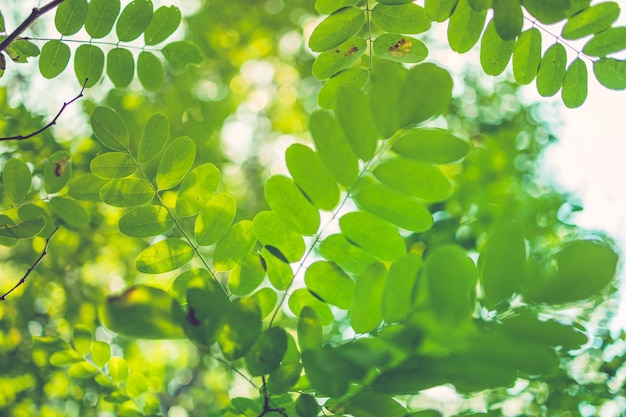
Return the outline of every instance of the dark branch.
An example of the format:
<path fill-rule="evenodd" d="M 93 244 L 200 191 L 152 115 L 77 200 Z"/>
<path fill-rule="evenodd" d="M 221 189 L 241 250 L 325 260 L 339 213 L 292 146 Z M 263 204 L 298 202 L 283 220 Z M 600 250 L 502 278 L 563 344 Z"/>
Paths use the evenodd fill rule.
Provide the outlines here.
<path fill-rule="evenodd" d="M 27 278 L 43 259 L 47 253 L 48 247 L 51 240 L 58 230 L 60 228 L 56 227 L 50 236 L 46 240 L 44 248 L 40 255 L 35 261 L 28 269 L 24 275 L 15 286 L 8 291 L 0 297 L 0 301 L 5 301 L 7 296 L 23 284 L 24 284 Z"/>
<path fill-rule="evenodd" d="M 257 417 L 262 417 L 269 413 L 274 412 L 279 414 L 284 417 L 289 417 L 285 410 L 280 407 L 272 407 L 270 404 L 270 397 L 267 391 L 266 381 L 265 376 L 262 376 L 262 392 L 264 399 L 263 409 Z"/>
<path fill-rule="evenodd" d="M 25 135 L 18 135 L 6 137 L 0 137 L 0 141 L 19 140 L 17 141 L 28 139 L 42 132 L 56 124 L 58 119 L 67 106 L 68 106 L 83 96 L 84 89 L 89 79 L 86 78 L 78 95 L 68 102 L 64 102 L 63 105 L 56 115 L 53 120 L 43 127 L 29 134 Z"/>
<path fill-rule="evenodd" d="M 42 15 L 49 11 L 53 9 L 65 1 L 66 0 L 53 0 L 47 4 L 42 7 L 38 8 L 33 8 L 31 14 L 11 33 L 0 43 L 0 52 L 4 51 L 8 46 L 38 18 Z"/>

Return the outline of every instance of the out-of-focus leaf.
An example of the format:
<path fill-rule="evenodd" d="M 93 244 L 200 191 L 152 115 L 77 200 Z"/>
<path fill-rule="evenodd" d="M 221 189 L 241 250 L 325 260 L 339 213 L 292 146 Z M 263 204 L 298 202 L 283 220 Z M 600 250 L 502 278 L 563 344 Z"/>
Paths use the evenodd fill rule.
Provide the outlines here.
<path fill-rule="evenodd" d="M 254 301 L 248 299 L 242 298 L 233 301 L 229 313 L 225 318 L 224 326 L 218 337 L 218 342 L 223 354 L 225 358 L 232 361 L 242 357 L 250 350 L 261 334 L 262 326 L 259 309 L 257 305 Z"/>
<path fill-rule="evenodd" d="M 150 91 L 158 91 L 163 84 L 165 75 L 164 69 L 160 59 L 156 57 L 153 53 L 146 51 L 142 51 L 139 55 L 137 62 L 137 75 L 139 80 L 144 88 Z"/>
<path fill-rule="evenodd" d="M 119 207 L 133 207 L 145 204 L 154 198 L 155 192 L 149 182 L 144 179 L 136 178 L 125 178 L 110 181 L 100 188 L 100 197 L 102 201 L 112 206 Z"/>
<path fill-rule="evenodd" d="M 101 201 L 100 194 L 100 189 L 107 181 L 99 178 L 90 173 L 80 176 L 71 182 L 69 188 L 69 195 L 79 200 L 86 201 L 99 202 Z"/>
<path fill-rule="evenodd" d="M 245 356 L 245 363 L 251 375 L 258 376 L 268 374 L 278 368 L 287 348 L 287 337 L 285 331 L 279 327 L 272 327 L 262 332 L 250 350 Z"/>
<path fill-rule="evenodd" d="M 352 149 L 357 156 L 364 161 L 370 160 L 374 155 L 377 145 L 378 133 L 368 101 L 364 92 L 359 88 L 353 85 L 342 87 L 337 98 L 335 114 Z"/>
<path fill-rule="evenodd" d="M 90 223 L 90 215 L 83 206 L 73 199 L 65 197 L 54 197 L 48 202 L 53 213 L 60 217 L 67 224 L 74 227 L 83 227 Z"/>
<path fill-rule="evenodd" d="M 567 12 L 571 5 L 570 0 L 553 0 L 549 1 L 541 0 L 523 0 L 523 4 L 527 11 L 535 17 L 541 22 L 547 24 L 552 24 L 564 19 L 567 17 Z"/>
<path fill-rule="evenodd" d="M 115 179 L 128 177 L 134 173 L 137 169 L 137 164 L 131 156 L 124 152 L 108 152 L 100 155 L 91 160 L 90 165 L 91 172 L 98 177 L 105 179 Z"/>
<path fill-rule="evenodd" d="M 321 301 L 313 295 L 311 293 L 308 289 L 301 288 L 294 291 L 290 296 L 288 301 L 288 305 L 293 314 L 300 317 L 304 307 L 310 307 L 315 313 L 319 319 L 322 325 L 328 325 L 332 322 L 334 318 L 329 306 L 324 302 Z"/>
<path fill-rule="evenodd" d="M 72 172 L 71 155 L 65 151 L 57 151 L 49 156 L 44 169 L 44 187 L 47 193 L 54 194 L 52 193 L 57 193 L 63 189 L 72 177 Z"/>
<path fill-rule="evenodd" d="M 194 43 L 187 40 L 178 41 L 167 44 L 162 50 L 163 55 L 170 66 L 177 70 L 183 70 L 191 66 L 196 66 L 202 63 L 205 59 L 204 55 L 198 46 Z"/>
<path fill-rule="evenodd" d="M 523 15 L 521 6 L 519 0 L 493 0 L 492 5 L 494 12 L 494 21 L 495 27 L 500 37 L 504 40 L 512 40 L 516 38 L 521 31 L 523 24 Z"/>
<path fill-rule="evenodd" d="M 423 263 L 420 257 L 414 253 L 410 253 L 391 265 L 387 274 L 387 279 L 383 293 L 382 314 L 386 322 L 395 322 L 400 321 L 406 318 L 412 309 L 415 295 L 416 284 L 418 279 L 418 274 L 422 267 Z"/>
<path fill-rule="evenodd" d="M 358 277 L 349 309 L 350 324 L 356 333 L 366 333 L 374 331 L 382 321 L 383 317 L 382 312 L 383 294 L 386 282 L 387 272 L 384 266 L 379 263 L 375 263 L 368 268 L 365 272 Z"/>
<path fill-rule="evenodd" d="M 30 219 L 20 223 L 6 223 L 0 226 L 0 237 L 19 239 L 25 239 L 34 237 L 44 229 L 45 223 L 44 217 L 39 217 Z"/>
<path fill-rule="evenodd" d="M 25 162 L 19 159 L 13 158 L 7 161 L 2 169 L 2 183 L 4 187 L 4 193 L 10 200 L 17 203 L 23 200 L 26 196 L 30 189 L 32 178 L 30 170 Z"/>

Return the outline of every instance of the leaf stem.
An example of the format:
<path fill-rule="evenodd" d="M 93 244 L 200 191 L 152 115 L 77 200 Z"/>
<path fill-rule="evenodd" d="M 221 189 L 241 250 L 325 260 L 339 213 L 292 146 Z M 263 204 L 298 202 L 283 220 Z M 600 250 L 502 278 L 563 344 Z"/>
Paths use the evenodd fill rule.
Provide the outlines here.
<path fill-rule="evenodd" d="M 373 43 L 372 39 L 371 22 L 371 10 L 369 7 L 369 0 L 366 0 L 366 14 L 368 30 L 369 55 L 369 70 L 371 71 L 373 67 Z"/>
<path fill-rule="evenodd" d="M 40 8 L 33 8 L 31 14 L 11 33 L 0 43 L 0 52 L 4 51 L 8 46 L 38 18 L 42 15 L 49 11 L 53 9 L 65 1 L 66 0 L 53 0 L 48 3 Z"/>
<path fill-rule="evenodd" d="M 56 40 L 64 42 L 73 43 L 90 44 L 94 44 L 111 46 L 118 47 L 120 46 L 120 42 L 114 43 L 116 42 L 101 41 L 91 40 L 71 39 L 65 38 L 57 39 L 53 38 L 37 37 L 23 37 L 19 38 L 24 40 L 47 41 Z M 162 49 L 155 49 L 151 48 L 147 49 L 148 48 L 138 46 L 130 45 L 123 45 L 123 47 L 129 49 L 144 50 L 152 52 L 160 52 Z"/>

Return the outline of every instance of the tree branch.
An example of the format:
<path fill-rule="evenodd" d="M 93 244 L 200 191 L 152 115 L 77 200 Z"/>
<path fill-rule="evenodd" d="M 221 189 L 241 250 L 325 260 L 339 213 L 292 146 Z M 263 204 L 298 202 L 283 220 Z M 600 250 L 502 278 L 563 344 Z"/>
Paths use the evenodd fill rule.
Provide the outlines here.
<path fill-rule="evenodd" d="M 40 8 L 33 8 L 31 14 L 11 33 L 0 43 L 0 52 L 4 51 L 12 42 L 38 18 L 42 15 L 49 11 L 53 9 L 65 1 L 66 0 L 53 0 Z"/>
<path fill-rule="evenodd" d="M 25 135 L 18 135 L 6 137 L 0 137 L 0 141 L 19 140 L 17 141 L 28 139 L 42 132 L 56 124 L 58 119 L 67 106 L 68 106 L 83 96 L 84 90 L 89 78 L 86 78 L 78 95 L 68 102 L 64 102 L 63 105 L 56 115 L 53 120 L 43 127 L 29 134 Z"/>
<path fill-rule="evenodd" d="M 58 225 L 52 233 L 46 240 L 44 248 L 41 254 L 35 261 L 28 269 L 24 275 L 15 286 L 8 291 L 0 297 L 0 301 L 5 301 L 7 296 L 23 284 L 24 284 L 27 278 L 43 259 L 47 253 L 48 247 L 51 240 L 58 230 L 59 230 Z"/>

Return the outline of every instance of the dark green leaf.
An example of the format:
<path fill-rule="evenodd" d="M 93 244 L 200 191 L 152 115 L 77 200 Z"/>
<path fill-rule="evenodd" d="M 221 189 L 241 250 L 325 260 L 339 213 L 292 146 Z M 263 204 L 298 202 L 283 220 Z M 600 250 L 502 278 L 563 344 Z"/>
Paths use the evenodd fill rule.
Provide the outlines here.
<path fill-rule="evenodd" d="M 155 11 L 149 25 L 145 30 L 144 35 L 145 45 L 156 45 L 167 39 L 179 26 L 181 19 L 181 13 L 177 6 L 161 6 Z"/>
<path fill-rule="evenodd" d="M 413 307 L 418 276 L 423 264 L 421 258 L 414 253 L 410 253 L 391 265 L 387 275 L 387 279 L 383 294 L 382 311 L 383 317 L 386 322 L 397 322 L 406 318 L 411 311 Z"/>
<path fill-rule="evenodd" d="M 612 27 L 596 34 L 583 48 L 583 53 L 590 56 L 606 57 L 606 55 L 626 49 L 626 27 Z M 43 55 L 43 48 L 42 50 L 42 57 Z"/>
<path fill-rule="evenodd" d="M 174 270 L 182 266 L 191 260 L 194 254 L 194 249 L 185 240 L 170 238 L 158 242 L 140 252 L 136 259 L 135 266 L 139 272 L 150 274 L 158 274 Z"/>
<path fill-rule="evenodd" d="M 339 223 L 342 231 L 346 238 L 358 246 L 382 260 L 392 262 L 401 258 L 406 253 L 406 247 L 404 241 L 394 226 L 366 212 L 352 212 L 342 216 Z"/>
<path fill-rule="evenodd" d="M 202 246 L 210 245 L 217 242 L 226 232 L 232 223 L 236 213 L 236 201 L 228 193 L 221 193 L 212 198 L 201 210 L 196 220 L 194 233 L 197 243 Z"/>
<path fill-rule="evenodd" d="M 609 1 L 596 4 L 587 8 L 571 17 L 563 27 L 561 36 L 565 39 L 572 40 L 581 38 L 589 35 L 598 33 L 610 27 L 613 22 L 618 18 L 620 11 L 620 6 L 615 2 Z"/>
<path fill-rule="evenodd" d="M 446 164 L 454 162 L 464 157 L 468 153 L 469 147 L 468 142 L 460 139 L 447 130 L 436 128 L 421 128 L 408 130 L 401 134 L 393 144 L 392 149 L 401 156 L 415 160 L 435 163 L 436 164 Z"/>
<path fill-rule="evenodd" d="M 217 271 L 224 271 L 232 269 L 240 260 L 250 253 L 256 242 L 253 227 L 253 222 L 248 220 L 242 220 L 231 227 L 218 242 L 215 248 L 214 255 L 214 264 Z"/>
<path fill-rule="evenodd" d="M 100 80 L 104 67 L 104 54 L 102 50 L 96 46 L 88 44 L 83 44 L 78 47 L 75 53 L 74 60 L 74 68 L 77 79 L 81 85 L 85 83 L 85 79 L 89 81 L 84 85 L 88 88 L 93 86 Z"/>
<path fill-rule="evenodd" d="M 375 64 L 371 77 L 371 83 L 370 104 L 374 115 L 374 119 L 383 138 L 388 138 L 392 136 L 400 126 L 399 121 L 398 103 L 401 92 L 405 87 L 404 82 L 409 71 L 400 65 L 391 62 L 387 60 L 382 60 Z"/>
<path fill-rule="evenodd" d="M 611 89 L 618 90 L 626 89 L 626 60 L 619 60 L 612 58 L 603 58 L 594 62 L 593 67 L 594 73 L 598 81 L 604 86 Z"/>
<path fill-rule="evenodd" d="M 484 11 L 490 7 L 491 5 L 492 0 L 467 0 L 468 4 L 470 5 L 472 9 L 479 12 Z"/>
<path fill-rule="evenodd" d="M 541 34 L 539 29 L 533 27 L 521 33 L 514 45 L 512 62 L 513 66 L 513 71 L 516 82 L 523 85 L 529 84 L 536 76 L 541 60 L 541 55 L 542 51 L 541 46 Z"/>
<path fill-rule="evenodd" d="M 23 222 L 40 217 L 43 217 L 45 223 L 45 227 L 39 232 L 38 236 L 45 238 L 51 237 L 55 230 L 55 223 L 50 215 L 45 209 L 40 206 L 30 203 L 32 204 L 25 204 L 21 205 L 18 209 L 18 213 L 19 219 Z M 5 216 L 5 220 L 0 222 L 2 224 L 13 223 L 10 219 Z"/>
<path fill-rule="evenodd" d="M 65 151 L 57 151 L 48 157 L 44 170 L 44 184 L 46 192 L 50 194 L 57 193 L 63 189 L 71 178 L 72 172 L 71 155 Z"/>
<path fill-rule="evenodd" d="M 547 97 L 555 94 L 561 89 L 566 70 L 567 54 L 564 46 L 559 43 L 554 43 L 545 53 L 541 61 L 537 75 L 537 89 L 540 95 Z"/>
<path fill-rule="evenodd" d="M 356 34 L 361 28 L 365 22 L 365 12 L 359 8 L 355 7 L 346 7 L 338 10 L 322 21 L 314 30 L 309 40 L 309 47 L 316 52 L 320 52 L 327 51 L 338 46 Z"/>
<path fill-rule="evenodd" d="M 439 168 L 433 165 L 398 157 L 390 159 L 380 164 L 374 171 L 374 175 L 383 183 L 391 188 L 416 197 L 427 202 L 431 202 L 442 201 L 450 197 L 452 193 L 452 185 Z"/>
<path fill-rule="evenodd" d="M 132 80 L 134 75 L 134 59 L 132 54 L 128 49 L 122 48 L 114 48 L 109 51 L 107 55 L 107 74 L 113 83 L 118 88 L 124 88 L 128 86 Z"/>
<path fill-rule="evenodd" d="M 486 28 L 481 41 L 480 58 L 481 65 L 486 74 L 494 76 L 500 75 L 506 67 L 511 57 L 515 42 L 514 40 L 503 40 L 496 31 L 494 22 L 492 19 Z"/>
<path fill-rule="evenodd" d="M 251 375 L 258 376 L 268 374 L 278 368 L 287 348 L 287 336 L 284 330 L 279 327 L 272 327 L 262 332 L 250 350 L 245 356 L 246 365 Z"/>
<path fill-rule="evenodd" d="M 161 159 L 156 176 L 156 183 L 159 190 L 164 190 L 169 189 L 179 184 L 187 175 L 195 160 L 196 154 L 196 144 L 192 139 L 186 136 L 182 136 L 175 139 L 166 149 Z"/>
<path fill-rule="evenodd" d="M 323 341 L 323 333 L 322 326 L 318 317 L 314 310 L 307 306 L 303 307 L 298 320 L 297 328 L 298 344 L 301 351 L 321 348 Z"/>
<path fill-rule="evenodd" d="M 116 33 L 120 41 L 125 42 L 131 41 L 137 38 L 144 32 L 151 22 L 153 12 L 151 0 L 134 0 L 127 4 L 117 20 L 116 29 Z"/>
<path fill-rule="evenodd" d="M 552 0 L 548 1 L 544 0 L 523 0 L 523 4 L 527 11 L 535 17 L 541 22 L 547 24 L 555 23 L 566 18 L 569 7 L 570 8 L 571 4 L 570 0 Z"/>
<path fill-rule="evenodd" d="M 158 113 L 152 115 L 146 124 L 143 131 L 141 139 L 139 144 L 138 157 L 140 163 L 145 163 L 150 161 L 157 157 L 164 148 L 169 138 L 170 127 L 168 118 L 162 114 Z"/>
<path fill-rule="evenodd" d="M 137 76 L 142 85 L 146 90 L 153 91 L 158 91 L 161 87 L 163 85 L 165 74 L 163 66 L 160 60 L 153 53 L 146 51 L 142 51 L 139 55 L 137 62 Z"/>
<path fill-rule="evenodd" d="M 407 4 L 391 5 L 380 4 L 374 7 L 371 13 L 372 21 L 381 29 L 387 32 L 398 33 L 415 34 L 424 32 L 431 28 L 431 20 L 427 17 L 423 8 L 413 3 L 405 3 Z"/>
<path fill-rule="evenodd" d="M 423 61 L 428 54 L 428 49 L 422 42 L 415 38 L 399 34 L 386 33 L 377 37 L 373 45 L 373 50 L 376 55 L 381 58 L 403 63 L 415 63 Z"/>
<path fill-rule="evenodd" d="M 90 164 L 90 169 L 93 174 L 104 179 L 114 179 L 127 177 L 133 174 L 137 169 L 137 165 L 132 156 L 129 155 L 123 152 L 108 152 L 95 157 Z"/>
<path fill-rule="evenodd" d="M 353 85 L 349 85 L 342 88 L 338 93 L 335 114 L 352 149 L 357 156 L 364 161 L 368 161 L 373 157 L 376 150 L 378 135 L 377 127 L 374 122 L 372 112 L 365 94 L 361 89 Z"/>
<path fill-rule="evenodd" d="M 350 324 L 356 333 L 366 333 L 374 331 L 382 321 L 383 317 L 382 312 L 383 292 L 385 287 L 387 271 L 383 265 L 379 263 L 375 263 L 368 268 L 365 272 L 358 277 L 354 289 L 354 293 L 349 310 Z"/>
<path fill-rule="evenodd" d="M 464 53 L 469 51 L 478 41 L 483 30 L 486 18 L 486 13 L 485 9 L 476 10 L 470 6 L 471 3 L 467 0 L 459 0 L 459 1 L 450 19 L 447 34 L 449 43 L 452 50 L 459 53 Z"/>
<path fill-rule="evenodd" d="M 7 222 L 1 221 L 5 224 L 0 225 L 0 237 L 18 239 L 26 239 L 34 237 L 44 229 L 45 225 L 45 221 L 43 216 L 30 219 L 19 223 Z"/>
<path fill-rule="evenodd" d="M 225 318 L 224 328 L 218 337 L 218 342 L 223 354 L 226 359 L 232 361 L 244 356 L 252 347 L 260 335 L 262 328 L 259 309 L 257 305 L 254 301 L 247 299 L 236 299 L 232 303 L 229 313 Z"/>
<path fill-rule="evenodd" d="M 356 417 L 376 417 L 382 415 L 389 417 L 400 417 L 409 416 L 406 409 L 397 402 L 397 401 L 386 395 L 369 392 L 362 392 L 351 398 L 346 406 L 346 412 L 347 412 Z"/>
<path fill-rule="evenodd" d="M 214 195 L 220 183 L 221 175 L 217 167 L 211 163 L 207 163 L 194 168 L 183 181 L 180 187 L 176 200 L 176 213 L 178 217 L 188 217 L 198 213 Z"/>
<path fill-rule="evenodd" d="M 206 269 L 193 269 L 178 276 L 175 282 L 188 282 L 179 291 L 184 293 L 188 305 L 187 314 L 187 333 L 192 340 L 204 346 L 209 346 L 213 344 L 224 329 L 225 321 L 230 312 L 231 304 L 226 293 L 221 286 Z"/>
<path fill-rule="evenodd" d="M 85 29 L 92 38 L 103 38 L 111 31 L 120 11 L 120 0 L 91 0 L 89 3 L 85 23 Z"/>
<path fill-rule="evenodd" d="M 278 249 L 289 262 L 295 262 L 301 259 L 305 252 L 306 247 L 303 239 L 301 235 L 295 232 L 283 222 L 276 212 L 272 211 L 260 211 L 253 219 L 255 235 L 259 241 L 264 245 L 269 245 Z"/>
<path fill-rule="evenodd" d="M 113 180 L 105 184 L 100 190 L 100 197 L 103 202 L 112 206 L 119 207 L 132 207 L 142 205 L 152 200 L 155 194 L 154 190 L 147 180 L 138 178 L 125 178 L 123 179 Z"/>
<path fill-rule="evenodd" d="M 89 213 L 77 202 L 72 199 L 64 197 L 54 197 L 48 202 L 53 213 L 60 217 L 64 222 L 73 227 L 84 227 L 89 223 L 90 219 Z"/>
<path fill-rule="evenodd" d="M 339 72 L 351 66 L 360 59 L 367 48 L 367 43 L 364 38 L 354 37 L 341 44 L 336 47 L 321 53 L 315 60 L 312 67 L 312 74 L 320 80 L 324 80 L 333 76 Z"/>
<path fill-rule="evenodd" d="M 12 202 L 17 203 L 23 200 L 26 196 L 30 189 L 32 177 L 30 170 L 25 162 L 19 159 L 12 158 L 7 161 L 2 169 L 2 183 L 4 187 L 4 193 Z"/>
<path fill-rule="evenodd" d="M 577 58 L 571 63 L 566 72 L 564 77 L 562 91 L 562 99 L 565 105 L 569 108 L 573 108 L 580 107 L 586 99 L 588 91 L 588 71 L 585 63 L 581 58 Z"/>
<path fill-rule="evenodd" d="M 140 238 L 156 236 L 165 233 L 170 230 L 174 223 L 165 207 L 152 205 L 148 206 L 138 207 L 127 212 L 120 219 L 118 225 L 120 231 L 128 236 Z"/>
<path fill-rule="evenodd" d="M 326 81 L 319 92 L 318 97 L 318 103 L 321 108 L 329 110 L 335 108 L 338 91 L 343 87 L 349 85 L 353 85 L 359 88 L 363 88 L 367 82 L 369 77 L 368 71 L 361 68 L 350 68 L 336 74 Z"/>
<path fill-rule="evenodd" d="M 285 393 L 291 389 L 295 385 L 299 378 L 302 371 L 302 364 L 298 361 L 284 361 L 276 370 L 271 373 L 267 385 L 268 391 L 274 394 L 280 394 Z"/>
<path fill-rule="evenodd" d="M 519 0 L 493 0 L 494 20 L 496 30 L 501 38 L 504 40 L 514 40 L 521 31 L 523 24 L 523 15 L 521 6 Z"/>
<path fill-rule="evenodd" d="M 91 115 L 91 125 L 96 138 L 105 146 L 111 149 L 121 151 L 127 151 L 129 144 L 129 135 L 125 124 L 121 117 L 110 108 L 99 106 L 94 109 Z"/>
<path fill-rule="evenodd" d="M 306 394 L 300 394 L 295 403 L 296 414 L 300 417 L 314 417 L 318 416 L 319 411 L 320 407 L 316 400 L 312 395 Z"/>
<path fill-rule="evenodd" d="M 43 76 L 48 79 L 52 79 L 62 73 L 68 65 L 71 53 L 69 46 L 57 40 L 50 40 L 44 44 L 41 50 L 41 55 L 39 61 L 39 68 L 42 75 Z"/>
<path fill-rule="evenodd" d="M 308 290 L 312 292 L 328 304 L 334 305 L 342 309 L 348 309 L 350 305 L 354 289 L 354 283 L 351 278 L 347 275 L 335 264 L 323 261 L 317 261 L 309 266 L 306 271 L 304 279 Z"/>
<path fill-rule="evenodd" d="M 318 211 L 298 188 L 290 178 L 280 175 L 274 175 L 268 179 L 265 185 L 265 197 L 269 206 L 280 218 L 280 219 L 295 231 L 303 235 L 312 235 L 316 233 L 320 225 L 320 217 Z"/>
<path fill-rule="evenodd" d="M 183 70 L 191 66 L 196 66 L 202 63 L 205 58 L 203 53 L 195 43 L 187 40 L 168 43 L 162 50 L 163 55 L 170 66 L 177 70 Z"/>

